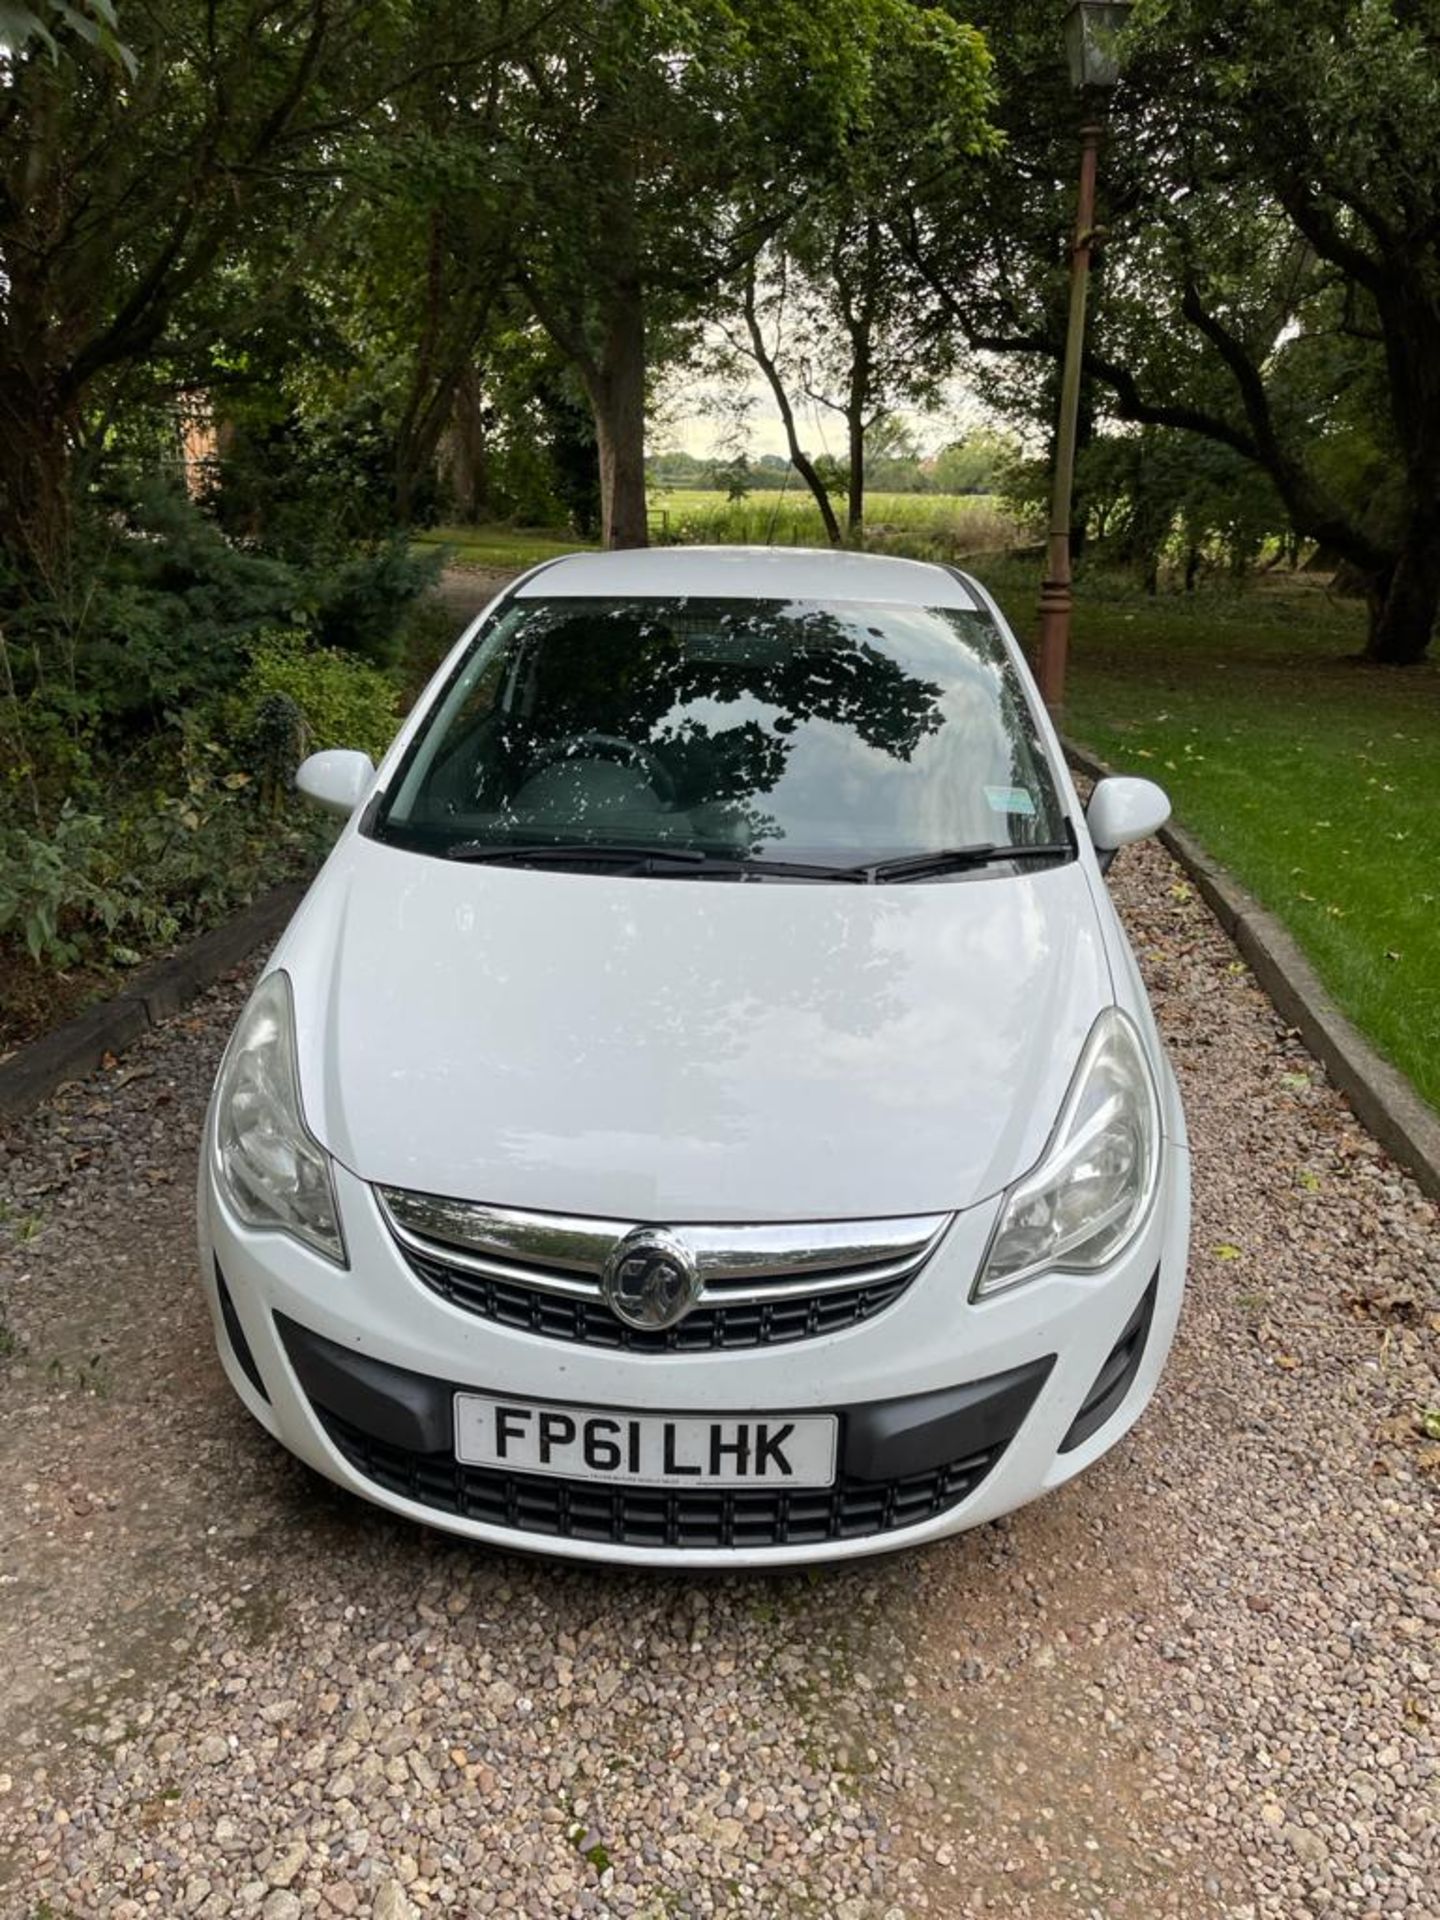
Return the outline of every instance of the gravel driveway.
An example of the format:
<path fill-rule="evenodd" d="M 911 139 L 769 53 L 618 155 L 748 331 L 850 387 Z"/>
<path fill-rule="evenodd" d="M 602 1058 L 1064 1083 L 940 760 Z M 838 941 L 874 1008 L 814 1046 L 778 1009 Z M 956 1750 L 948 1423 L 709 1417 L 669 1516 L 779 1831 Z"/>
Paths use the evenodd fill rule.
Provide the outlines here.
<path fill-rule="evenodd" d="M 475 1549 L 392 1521 L 319 1484 L 252 1426 L 222 1382 L 190 1266 L 193 1148 L 211 1073 L 246 986 L 239 978 L 12 1132 L 0 1149 L 0 1296 L 13 1349 L 0 1365 L 0 1910 L 22 1920 L 108 1916 L 524 1915 L 1023 1916 L 1131 1920 L 1440 1914 L 1436 1667 L 1440 1660 L 1439 1447 L 1422 1422 L 1440 1403 L 1440 1221 L 1331 1093 L 1161 851 L 1125 854 L 1113 876 L 1181 1076 L 1195 1142 L 1197 1202 L 1190 1302 L 1163 1391 L 1135 1434 L 1086 1478 L 1008 1520 L 922 1553 L 810 1577 L 670 1579 L 565 1569 Z"/>

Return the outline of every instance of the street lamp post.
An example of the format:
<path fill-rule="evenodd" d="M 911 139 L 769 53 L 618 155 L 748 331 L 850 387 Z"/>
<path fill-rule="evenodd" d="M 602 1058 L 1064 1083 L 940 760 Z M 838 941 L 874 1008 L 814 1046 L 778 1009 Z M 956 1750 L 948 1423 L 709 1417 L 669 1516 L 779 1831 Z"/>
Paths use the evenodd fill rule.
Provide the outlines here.
<path fill-rule="evenodd" d="M 1063 710 L 1073 596 L 1070 545 L 1070 528 L 1090 257 L 1095 237 L 1096 178 L 1106 103 L 1119 77 L 1117 41 L 1130 9 L 1130 0 L 1072 0 L 1065 22 L 1065 37 L 1072 84 L 1085 105 L 1081 133 L 1081 169 L 1071 261 L 1070 299 L 1056 438 L 1046 571 L 1040 598 L 1041 626 L 1038 673 L 1041 694 L 1057 719 Z"/>

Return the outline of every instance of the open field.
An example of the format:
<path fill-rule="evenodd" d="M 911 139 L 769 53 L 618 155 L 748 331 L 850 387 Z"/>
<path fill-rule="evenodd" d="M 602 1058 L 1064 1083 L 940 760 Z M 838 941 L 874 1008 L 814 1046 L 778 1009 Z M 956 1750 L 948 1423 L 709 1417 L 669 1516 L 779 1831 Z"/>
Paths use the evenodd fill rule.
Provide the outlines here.
<path fill-rule="evenodd" d="M 716 490 L 653 488 L 649 494 L 651 537 L 658 542 L 825 546 L 826 540 L 819 513 L 802 484 L 782 492 L 754 492 L 734 503 Z M 874 492 L 866 496 L 867 538 L 871 546 L 943 559 L 1002 549 L 1014 542 L 1016 529 L 991 496 Z M 560 530 L 487 525 L 478 527 L 440 526 L 415 535 L 421 547 L 446 546 L 460 565 L 499 568 L 525 566 L 594 544 Z"/>
<path fill-rule="evenodd" d="M 677 541 L 822 546 L 827 544 L 819 511 L 802 484 L 797 482 L 783 493 L 757 491 L 734 503 L 717 491 L 654 488 L 650 494 L 652 535 Z M 871 492 L 866 497 L 867 542 L 887 550 L 906 550 L 937 558 L 1002 548 L 1015 540 L 1015 526 L 1000 512 L 993 496 Z M 836 510 L 843 520 L 843 503 L 837 500 Z"/>
<path fill-rule="evenodd" d="M 1079 590 L 1067 730 L 1119 767 L 1158 779 L 1171 794 L 1177 817 L 1289 926 L 1342 1006 L 1431 1103 L 1440 1106 L 1440 669 L 1376 670 L 1357 665 L 1364 617 L 1356 604 L 1336 602 L 1317 583 L 1288 582 L 1238 595 L 1102 596 L 1102 590 Z M 1035 582 L 1010 564 L 983 573 L 1022 636 L 1034 631 Z"/>

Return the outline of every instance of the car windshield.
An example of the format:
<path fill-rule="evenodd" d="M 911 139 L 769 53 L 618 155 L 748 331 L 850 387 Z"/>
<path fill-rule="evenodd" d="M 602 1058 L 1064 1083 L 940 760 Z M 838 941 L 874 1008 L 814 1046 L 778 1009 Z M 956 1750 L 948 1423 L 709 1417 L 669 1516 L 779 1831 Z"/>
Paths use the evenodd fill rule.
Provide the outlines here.
<path fill-rule="evenodd" d="M 504 603 L 465 656 L 411 746 L 369 830 L 378 838 L 441 854 L 617 847 L 743 861 L 772 859 L 837 868 L 952 849 L 1050 847 L 1065 837 L 1064 820 L 1045 752 L 1000 634 L 988 614 L 959 609 L 844 601 L 520 598 Z"/>

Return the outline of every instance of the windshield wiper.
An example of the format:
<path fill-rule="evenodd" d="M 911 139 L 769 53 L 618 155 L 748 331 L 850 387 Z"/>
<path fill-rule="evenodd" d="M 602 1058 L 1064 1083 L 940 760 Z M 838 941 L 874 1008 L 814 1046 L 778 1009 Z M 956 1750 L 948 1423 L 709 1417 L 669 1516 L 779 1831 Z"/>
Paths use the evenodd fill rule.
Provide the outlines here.
<path fill-rule="evenodd" d="M 491 864 L 596 864 L 644 867 L 652 863 L 679 864 L 692 867 L 703 864 L 707 856 L 701 851 L 687 848 L 658 846 L 638 846 L 587 842 L 524 844 L 468 840 L 455 843 L 444 849 L 445 858 Z"/>
<path fill-rule="evenodd" d="M 1011 860 L 1066 860 L 1074 853 L 1071 844 L 1008 845 L 990 844 L 936 850 L 856 865 L 796 861 L 762 856 L 731 855 L 682 846 L 613 844 L 596 842 L 519 844 L 478 840 L 459 841 L 444 849 L 445 858 L 484 864 L 608 867 L 627 874 L 684 873 L 739 880 L 770 877 L 862 884 L 909 881 Z"/>
<path fill-rule="evenodd" d="M 1069 843 L 1018 845 L 986 844 L 959 848 L 941 849 L 879 861 L 853 869 L 855 875 L 872 883 L 911 880 L 1013 860 L 1069 859 L 1074 851 Z"/>
<path fill-rule="evenodd" d="M 742 880 L 751 875 L 853 882 L 866 880 L 865 871 L 844 866 L 715 853 L 698 848 L 597 843 L 521 844 L 472 840 L 457 842 L 444 850 L 447 858 L 486 864 L 578 866 L 607 866 L 629 874 L 651 874 L 677 870 Z"/>

